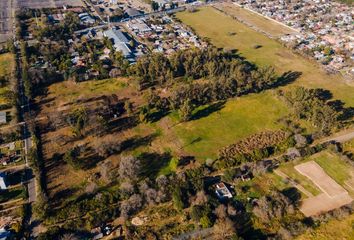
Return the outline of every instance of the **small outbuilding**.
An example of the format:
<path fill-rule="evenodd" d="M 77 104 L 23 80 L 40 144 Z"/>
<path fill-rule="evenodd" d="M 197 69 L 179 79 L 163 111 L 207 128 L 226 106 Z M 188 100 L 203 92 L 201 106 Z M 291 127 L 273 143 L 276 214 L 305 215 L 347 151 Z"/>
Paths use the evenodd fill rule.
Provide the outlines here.
<path fill-rule="evenodd" d="M 222 182 L 218 183 L 214 186 L 216 187 L 215 192 L 217 196 L 220 200 L 228 199 L 232 198 L 232 194 L 226 185 Z"/>
<path fill-rule="evenodd" d="M 6 124 L 7 122 L 7 118 L 6 117 L 7 115 L 5 111 L 1 111 L 0 114 L 0 124 Z"/>

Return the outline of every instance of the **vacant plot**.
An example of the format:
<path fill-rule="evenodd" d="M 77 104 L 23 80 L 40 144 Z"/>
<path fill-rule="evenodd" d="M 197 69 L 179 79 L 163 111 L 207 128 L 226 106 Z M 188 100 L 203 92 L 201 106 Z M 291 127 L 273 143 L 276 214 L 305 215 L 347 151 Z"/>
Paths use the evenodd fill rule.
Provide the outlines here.
<path fill-rule="evenodd" d="M 82 98 L 88 98 L 97 96 L 105 94 L 111 94 L 115 93 L 123 88 L 127 86 L 126 79 L 121 79 L 111 78 L 113 79 L 98 80 L 94 80 L 77 83 L 70 81 L 66 81 L 54 84 L 49 87 L 49 93 L 53 95 L 53 96 L 57 96 L 58 101 L 69 102 Z"/>
<path fill-rule="evenodd" d="M 327 174 L 317 163 L 313 161 L 309 161 L 295 166 L 295 169 L 303 175 L 310 179 L 316 186 L 321 189 L 323 193 L 319 195 L 305 199 L 302 203 L 300 210 L 307 216 L 311 216 L 326 212 L 350 203 L 353 199 L 349 195 L 347 191 L 330 177 Z"/>
<path fill-rule="evenodd" d="M 4 54 L 0 54 L 0 76 L 4 76 L 9 74 L 13 71 L 14 65 L 14 58 L 12 54 L 8 53 Z"/>
<path fill-rule="evenodd" d="M 297 80 L 295 84 L 300 84 L 306 87 L 328 89 L 333 93 L 334 97 L 345 102 L 347 106 L 354 106 L 354 97 L 353 99 L 354 86 L 350 86 L 346 84 L 340 75 L 328 75 L 314 62 L 297 55 L 283 46 L 275 40 L 271 39 L 224 14 L 210 7 L 206 7 L 201 9 L 194 13 L 186 12 L 177 13 L 177 17 L 185 23 L 194 29 L 199 36 L 208 38 L 214 46 L 230 49 L 237 49 L 241 56 L 254 63 L 262 65 L 273 65 L 280 74 L 289 71 L 297 71 L 302 73 L 301 77 Z M 261 48 L 255 48 L 256 44 L 262 46 Z"/>
<path fill-rule="evenodd" d="M 238 20 L 252 26 L 258 30 L 266 33 L 274 37 L 279 37 L 288 34 L 293 34 L 298 32 L 285 26 L 278 23 L 253 12 L 248 10 L 249 9 L 242 8 L 232 3 L 225 3 L 216 4 L 215 7 L 225 12 L 226 14 L 237 17 Z"/>
<path fill-rule="evenodd" d="M 253 134 L 268 130 L 275 130 L 279 129 L 280 125 L 276 123 L 278 119 L 287 114 L 288 111 L 286 106 L 272 95 L 271 91 L 250 95 L 231 100 L 218 110 L 208 113 L 212 107 L 201 109 L 195 115 L 202 115 L 203 117 L 189 122 L 177 124 L 173 129 L 177 135 L 183 142 L 183 149 L 187 152 L 194 155 L 198 158 L 203 159 L 216 157 L 218 150 L 239 140 Z"/>
<path fill-rule="evenodd" d="M 5 76 L 5 77 L 9 77 L 14 68 L 15 63 L 14 62 L 14 58 L 12 54 L 8 53 L 4 54 L 0 54 L 0 77 Z M 2 94 L 6 93 L 9 89 L 9 84 L 8 84 L 4 87 L 0 87 L 0 105 L 3 104 L 7 104 L 8 102 L 8 101 Z"/>
<path fill-rule="evenodd" d="M 344 189 L 336 182 L 330 177 L 327 174 L 317 163 L 313 161 L 308 161 L 310 162 L 303 163 L 296 166 L 295 165 L 295 169 L 303 175 L 309 178 L 317 186 L 325 193 L 330 197 L 335 197 L 335 196 L 347 193 L 348 192 Z"/>
<path fill-rule="evenodd" d="M 353 223 L 354 221 L 354 215 L 351 215 L 341 220 L 333 219 L 326 223 L 322 224 L 318 227 L 314 229 L 312 229 L 306 232 L 297 238 L 295 239 L 302 240 L 318 240 L 339 239 L 346 240 L 353 239 L 354 233 Z"/>
<path fill-rule="evenodd" d="M 332 152 L 328 151 L 324 151 L 319 153 L 312 156 L 311 159 L 315 161 L 326 173 L 338 183 L 345 188 L 346 188 L 346 186 L 347 182 L 354 178 L 354 168 L 348 163 L 347 163 L 337 155 Z M 350 192 L 350 189 L 346 189 L 349 190 Z"/>

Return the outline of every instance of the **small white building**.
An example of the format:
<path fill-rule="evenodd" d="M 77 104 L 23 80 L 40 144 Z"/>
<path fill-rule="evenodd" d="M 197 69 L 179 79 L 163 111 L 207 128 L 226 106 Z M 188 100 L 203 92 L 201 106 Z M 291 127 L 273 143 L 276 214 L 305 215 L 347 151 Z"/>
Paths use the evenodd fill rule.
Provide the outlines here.
<path fill-rule="evenodd" d="M 2 190 L 6 190 L 7 188 L 6 180 L 5 178 L 6 176 L 4 172 L 1 172 L 0 175 L 0 189 Z"/>
<path fill-rule="evenodd" d="M 0 124 L 4 124 L 7 123 L 6 116 L 6 112 L 5 111 L 1 111 L 0 114 Z"/>
<path fill-rule="evenodd" d="M 228 198 L 228 199 L 232 198 L 232 194 L 225 184 L 223 182 L 219 182 L 221 183 L 215 184 L 216 188 L 215 192 L 218 198 L 222 200 L 223 199 Z"/>

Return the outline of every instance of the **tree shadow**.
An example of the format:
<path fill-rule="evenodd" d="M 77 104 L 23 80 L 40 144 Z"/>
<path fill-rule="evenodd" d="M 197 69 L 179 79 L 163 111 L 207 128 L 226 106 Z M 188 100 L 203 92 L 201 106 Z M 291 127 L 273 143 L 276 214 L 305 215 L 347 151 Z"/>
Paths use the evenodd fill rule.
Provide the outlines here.
<path fill-rule="evenodd" d="M 189 143 L 183 146 L 182 148 L 185 148 L 186 147 L 194 144 L 202 141 L 202 138 L 200 137 L 198 137 L 194 139 Z"/>
<path fill-rule="evenodd" d="M 134 127 L 138 125 L 138 121 L 136 117 L 134 116 L 126 116 L 128 117 L 124 117 L 113 120 L 109 122 L 108 130 L 109 128 L 110 130 L 111 133 L 120 131 L 127 130 Z"/>
<path fill-rule="evenodd" d="M 150 114 L 149 115 L 149 121 L 153 123 L 158 121 L 169 114 L 170 112 L 171 111 L 163 110 L 159 110 L 161 111 L 156 111 Z"/>
<path fill-rule="evenodd" d="M 327 101 L 333 98 L 333 95 L 329 90 L 320 88 L 316 88 L 315 90 L 315 94 L 317 98 L 323 101 Z"/>
<path fill-rule="evenodd" d="M 172 157 L 170 153 L 165 153 L 161 154 L 157 153 L 146 153 L 146 152 L 141 154 L 138 158 L 140 159 L 142 165 L 141 170 L 142 168 L 141 174 L 142 176 L 151 178 L 152 179 L 156 179 L 157 176 L 160 170 L 168 165 Z"/>
<path fill-rule="evenodd" d="M 78 193 L 78 189 L 74 188 L 67 188 L 69 189 L 65 189 L 57 192 L 53 195 L 51 199 L 52 199 L 59 205 L 61 201 L 59 200 L 61 199 L 65 199 L 69 197 L 74 195 L 77 191 Z"/>
<path fill-rule="evenodd" d="M 271 87 L 271 88 L 276 87 L 284 86 L 289 84 L 293 82 L 297 79 L 302 75 L 302 73 L 297 71 L 286 71 L 288 72 L 284 72 Z"/>
<path fill-rule="evenodd" d="M 221 101 L 219 102 L 213 103 L 204 108 L 199 110 L 195 113 L 193 115 L 191 118 L 191 120 L 196 120 L 209 116 L 209 115 L 222 109 L 225 105 L 225 101 Z"/>
<path fill-rule="evenodd" d="M 330 106 L 336 111 L 339 113 L 340 111 L 340 115 L 338 116 L 338 120 L 341 121 L 343 121 L 352 120 L 354 116 L 354 108 L 352 107 L 345 108 L 345 103 L 340 100 L 333 100 L 326 103 Z"/>
<path fill-rule="evenodd" d="M 294 205 L 299 206 L 301 199 L 301 194 L 298 190 L 298 189 L 294 187 L 291 187 L 284 189 L 281 191 Z"/>
<path fill-rule="evenodd" d="M 133 150 L 141 146 L 143 146 L 150 145 L 153 140 L 156 139 L 157 135 L 156 133 L 143 137 L 137 136 L 135 136 L 126 140 L 122 142 L 121 150 L 120 152 L 126 151 L 129 150 Z"/>

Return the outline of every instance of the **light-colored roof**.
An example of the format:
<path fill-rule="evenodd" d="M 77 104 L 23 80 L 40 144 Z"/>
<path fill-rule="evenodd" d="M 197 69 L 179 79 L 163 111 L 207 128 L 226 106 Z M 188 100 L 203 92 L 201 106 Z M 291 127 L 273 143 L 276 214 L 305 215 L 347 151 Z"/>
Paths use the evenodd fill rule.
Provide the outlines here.
<path fill-rule="evenodd" d="M 6 117 L 6 113 L 7 112 L 3 111 L 1 112 L 0 113 L 0 125 L 2 123 L 6 123 L 7 122 Z"/>
<path fill-rule="evenodd" d="M 110 29 L 104 32 L 105 36 L 109 38 L 114 40 L 114 43 L 119 43 L 117 42 L 125 43 L 129 43 L 129 41 L 125 35 L 119 30 L 115 29 Z"/>
<path fill-rule="evenodd" d="M 110 39 L 112 39 L 114 43 L 114 49 L 115 47 L 116 51 L 120 51 L 122 52 L 124 56 L 129 56 L 131 55 L 131 51 L 127 44 L 129 43 L 129 41 L 126 37 L 120 30 L 115 29 L 111 29 L 104 32 L 104 35 Z"/>
<path fill-rule="evenodd" d="M 138 16 L 142 14 L 137 10 L 133 8 L 129 8 L 125 10 L 126 14 L 130 16 L 131 17 Z"/>

